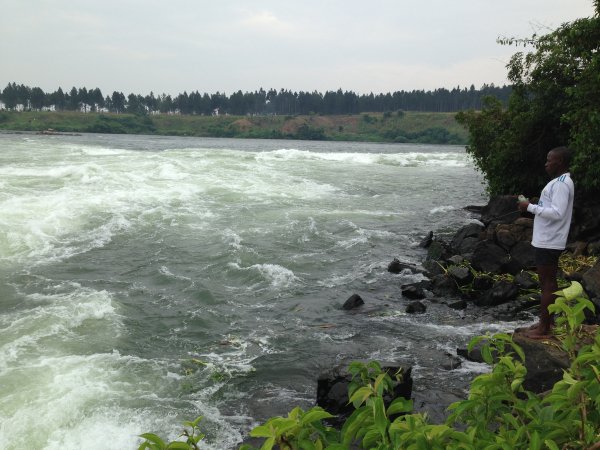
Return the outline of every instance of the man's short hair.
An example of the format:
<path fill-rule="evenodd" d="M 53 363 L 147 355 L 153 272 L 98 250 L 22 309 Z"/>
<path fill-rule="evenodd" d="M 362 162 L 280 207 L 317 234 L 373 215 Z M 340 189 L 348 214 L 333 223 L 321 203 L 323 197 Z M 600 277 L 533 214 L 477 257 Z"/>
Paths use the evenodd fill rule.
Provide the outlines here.
<path fill-rule="evenodd" d="M 564 146 L 559 146 L 561 147 L 556 147 L 549 151 L 553 152 L 559 156 L 562 160 L 565 167 L 569 167 L 570 165 L 572 154 L 571 150 L 568 147 Z"/>

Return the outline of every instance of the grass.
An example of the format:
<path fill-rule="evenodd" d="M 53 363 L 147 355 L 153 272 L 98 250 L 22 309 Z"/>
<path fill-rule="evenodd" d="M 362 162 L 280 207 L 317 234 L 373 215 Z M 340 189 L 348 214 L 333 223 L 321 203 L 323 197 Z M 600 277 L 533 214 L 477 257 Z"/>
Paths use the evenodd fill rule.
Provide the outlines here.
<path fill-rule="evenodd" d="M 129 114 L 64 112 L 41 112 L 37 111 L 17 112 L 1 111 L 0 116 L 0 130 L 41 132 L 50 129 L 60 132 L 89 132 L 143 134 L 213 137 L 308 139 L 346 141 L 401 142 L 447 144 L 466 144 L 469 133 L 455 120 L 453 113 L 435 113 L 407 112 L 402 114 L 392 113 L 365 113 L 358 115 L 323 116 L 319 115 L 291 116 L 212 116 L 159 114 L 146 116 Z"/>

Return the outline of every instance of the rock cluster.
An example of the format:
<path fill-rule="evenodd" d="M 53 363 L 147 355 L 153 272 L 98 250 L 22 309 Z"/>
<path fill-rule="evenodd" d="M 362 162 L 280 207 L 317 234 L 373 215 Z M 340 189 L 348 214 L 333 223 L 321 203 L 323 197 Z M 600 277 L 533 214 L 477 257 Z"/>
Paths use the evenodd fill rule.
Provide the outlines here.
<path fill-rule="evenodd" d="M 405 309 L 407 313 L 416 314 L 426 312 L 426 303 L 419 300 L 433 296 L 456 299 L 446 304 L 452 309 L 467 309 L 471 304 L 475 307 L 492 308 L 492 313 L 504 320 L 516 320 L 520 311 L 539 303 L 539 297 L 531 292 L 538 289 L 538 283 L 532 273 L 535 265 L 531 241 L 533 229 L 533 216 L 520 213 L 516 208 L 516 199 L 512 196 L 494 197 L 485 207 L 468 207 L 469 211 L 480 213 L 480 219 L 459 229 L 449 242 L 437 238 L 430 231 L 419 245 L 427 250 L 427 257 L 422 268 L 395 259 L 387 266 L 390 273 L 424 273 L 429 280 L 402 286 L 402 295 L 410 301 Z M 524 349 L 528 374 L 523 387 L 534 392 L 545 392 L 562 377 L 563 370 L 568 366 L 568 358 L 558 347 L 527 338 L 517 330 L 513 339 Z M 600 205 L 576 205 L 567 250 L 575 255 L 600 255 Z M 338 425 L 342 423 L 354 409 L 348 404 L 347 389 L 351 376 L 340 367 L 321 376 L 318 382 L 317 404 L 338 416 Z M 586 318 L 588 324 L 600 324 L 600 258 L 594 266 L 578 272 L 560 274 L 563 278 L 580 281 L 589 297 L 596 305 L 596 316 Z M 395 395 L 410 398 L 412 388 L 411 367 L 403 368 L 406 377 L 395 388 Z M 355 293 L 343 304 L 343 309 L 349 310 L 363 306 L 364 300 Z M 477 348 L 470 352 L 465 349 L 457 349 L 457 356 L 471 360 L 483 362 Z M 460 366 L 462 360 L 454 355 L 449 355 L 449 363 L 440 365 L 440 370 L 452 370 Z"/>
<path fill-rule="evenodd" d="M 509 304 L 502 313 L 513 314 L 531 305 L 537 298 L 527 292 L 538 288 L 537 284 L 528 271 L 535 270 L 534 254 L 531 242 L 533 227 L 533 217 L 529 214 L 522 214 L 516 210 L 515 198 L 511 196 L 500 196 L 494 198 L 485 206 L 480 209 L 481 221 L 469 224 L 458 230 L 449 242 L 438 240 L 430 233 L 422 245 L 428 249 L 427 259 L 424 264 L 430 276 L 432 293 L 439 296 L 460 296 L 478 306 L 487 307 Z M 598 255 L 600 248 L 600 206 L 588 206 L 584 208 L 575 208 L 572 229 L 567 250 L 576 255 Z M 580 281 L 592 301 L 600 306 L 600 261 L 594 266 L 581 272 L 561 273 L 562 278 Z M 489 275 L 512 274 L 512 281 L 505 279 L 495 280 Z M 590 323 L 600 323 L 600 317 L 589 318 Z"/>

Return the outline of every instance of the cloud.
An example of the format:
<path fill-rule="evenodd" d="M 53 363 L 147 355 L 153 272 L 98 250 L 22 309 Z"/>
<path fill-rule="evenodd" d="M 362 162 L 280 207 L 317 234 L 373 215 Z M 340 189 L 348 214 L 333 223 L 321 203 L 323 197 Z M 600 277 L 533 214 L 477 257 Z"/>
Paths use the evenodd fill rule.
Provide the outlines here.
<path fill-rule="evenodd" d="M 251 31 L 282 36 L 286 36 L 294 32 L 296 28 L 293 24 L 280 19 L 273 13 L 269 11 L 261 11 L 259 12 L 245 12 L 243 17 L 239 22 L 241 26 L 250 31 Z"/>

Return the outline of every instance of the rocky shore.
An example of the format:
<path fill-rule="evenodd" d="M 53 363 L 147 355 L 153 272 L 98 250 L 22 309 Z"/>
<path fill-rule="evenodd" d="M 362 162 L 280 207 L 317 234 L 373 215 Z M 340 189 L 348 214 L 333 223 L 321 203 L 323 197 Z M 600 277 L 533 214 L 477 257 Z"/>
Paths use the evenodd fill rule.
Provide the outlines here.
<path fill-rule="evenodd" d="M 422 267 L 395 259 L 388 265 L 388 271 L 399 274 L 407 271 L 426 274 L 427 280 L 401 287 L 403 296 L 411 301 L 406 308 L 406 313 L 423 313 L 427 307 L 423 299 L 433 301 L 440 297 L 453 300 L 445 302 L 449 308 L 467 310 L 472 307 L 483 308 L 500 320 L 509 321 L 526 319 L 539 309 L 539 286 L 537 281 L 531 241 L 534 217 L 527 213 L 520 213 L 516 208 L 516 198 L 510 195 L 492 198 L 487 205 L 466 207 L 479 218 L 458 230 L 450 240 L 439 239 L 432 230 L 419 245 L 428 251 Z M 600 247 L 600 204 L 576 204 L 566 254 L 575 262 L 568 270 L 563 267 L 559 274 L 560 279 L 580 282 L 596 308 L 596 313 L 586 316 L 586 332 L 592 337 L 600 322 Z M 531 340 L 515 329 L 512 339 L 524 349 L 527 374 L 524 387 L 532 392 L 541 393 L 547 391 L 560 379 L 569 362 L 566 354 L 553 342 Z M 339 424 L 349 415 L 347 389 L 351 377 L 342 368 L 336 368 L 318 377 L 317 404 L 331 412 L 339 414 Z M 457 349 L 456 355 L 450 355 L 450 363 L 441 364 L 440 370 L 452 370 L 460 366 L 463 359 L 483 362 L 477 348 L 470 352 L 465 349 Z M 399 394 L 410 399 L 412 390 L 411 367 L 403 367 L 404 379 L 396 388 Z M 342 307 L 349 310 L 362 306 L 364 300 L 355 293 Z"/>

